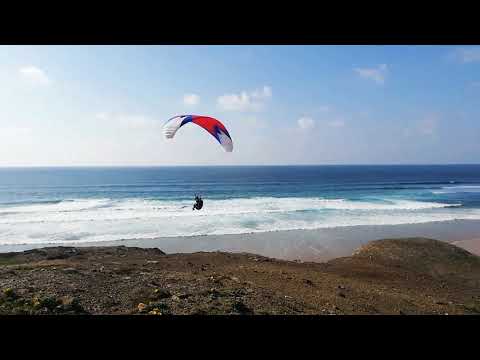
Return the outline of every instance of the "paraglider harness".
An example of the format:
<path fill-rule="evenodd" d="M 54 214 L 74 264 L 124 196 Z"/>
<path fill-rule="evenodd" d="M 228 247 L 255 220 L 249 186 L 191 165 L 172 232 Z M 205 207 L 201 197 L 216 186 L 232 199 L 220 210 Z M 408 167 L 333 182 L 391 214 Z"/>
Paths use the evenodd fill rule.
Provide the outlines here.
<path fill-rule="evenodd" d="M 195 198 L 195 204 L 193 206 L 192 210 L 200 210 L 203 206 L 203 201 L 200 197 L 196 195 Z"/>

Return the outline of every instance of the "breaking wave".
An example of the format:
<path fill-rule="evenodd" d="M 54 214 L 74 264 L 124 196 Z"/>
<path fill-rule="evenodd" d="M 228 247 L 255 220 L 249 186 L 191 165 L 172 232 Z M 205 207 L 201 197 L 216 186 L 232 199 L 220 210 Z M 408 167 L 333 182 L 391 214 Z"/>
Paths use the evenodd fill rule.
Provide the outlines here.
<path fill-rule="evenodd" d="M 112 241 L 123 239 L 202 235 L 237 234 L 244 233 L 302 229 L 317 229 L 333 227 L 364 225 L 390 225 L 461 219 L 480 219 L 480 211 L 476 209 L 463 209 L 460 203 L 428 202 L 387 198 L 363 200 L 314 198 L 304 197 L 253 197 L 224 200 L 207 199 L 203 211 L 192 211 L 192 201 L 143 199 L 134 198 L 126 199 L 74 199 L 28 204 L 19 204 L 0 207 L 0 244 L 21 244 Z"/>

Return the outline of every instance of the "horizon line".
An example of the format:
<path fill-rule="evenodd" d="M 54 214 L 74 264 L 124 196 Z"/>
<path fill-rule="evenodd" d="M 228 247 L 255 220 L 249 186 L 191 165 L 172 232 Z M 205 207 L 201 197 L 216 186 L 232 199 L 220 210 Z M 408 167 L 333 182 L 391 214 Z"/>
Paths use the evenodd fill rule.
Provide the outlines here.
<path fill-rule="evenodd" d="M 117 165 L 110 164 L 104 165 L 25 165 L 0 165 L 0 169 L 23 168 L 121 168 L 130 168 L 163 167 L 271 167 L 294 166 L 370 166 L 439 166 L 480 165 L 480 163 L 462 163 L 457 163 L 368 163 L 350 164 L 346 163 L 326 164 L 248 164 L 228 165 L 224 164 L 216 165 L 211 165 L 203 164 L 199 165 L 189 164 L 167 165 L 151 164 L 153 165 L 135 165 L 131 164 Z"/>

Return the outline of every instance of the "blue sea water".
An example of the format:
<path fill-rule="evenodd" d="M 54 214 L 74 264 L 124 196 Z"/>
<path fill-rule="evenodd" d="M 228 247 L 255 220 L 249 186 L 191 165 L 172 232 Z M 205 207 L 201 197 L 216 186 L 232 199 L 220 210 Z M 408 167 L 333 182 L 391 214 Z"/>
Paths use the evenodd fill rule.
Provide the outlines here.
<path fill-rule="evenodd" d="M 404 165 L 380 166 L 249 166 L 215 167 L 154 167 L 28 168 L 0 168 L 0 245 L 115 241 L 113 240 L 217 234 L 232 234 L 300 229 L 316 229 L 363 225 L 385 225 L 410 224 L 461 219 L 480 219 L 480 165 Z M 197 193 L 204 197 L 204 208 L 200 211 L 192 211 L 193 197 Z"/>

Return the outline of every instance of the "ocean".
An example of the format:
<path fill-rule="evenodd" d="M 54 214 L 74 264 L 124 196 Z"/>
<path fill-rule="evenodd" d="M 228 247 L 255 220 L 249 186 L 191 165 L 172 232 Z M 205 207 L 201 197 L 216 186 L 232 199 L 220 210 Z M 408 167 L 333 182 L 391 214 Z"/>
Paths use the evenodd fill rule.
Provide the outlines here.
<path fill-rule="evenodd" d="M 241 234 L 304 229 L 322 229 L 364 225 L 389 225 L 412 224 L 458 220 L 480 220 L 480 165 L 381 165 L 375 166 L 238 166 L 206 167 L 90 167 L 52 168 L 0 168 L 0 245 L 18 245 L 99 243 L 127 239 L 148 239 L 208 235 Z M 194 194 L 200 194 L 205 201 L 202 211 L 192 211 Z"/>

